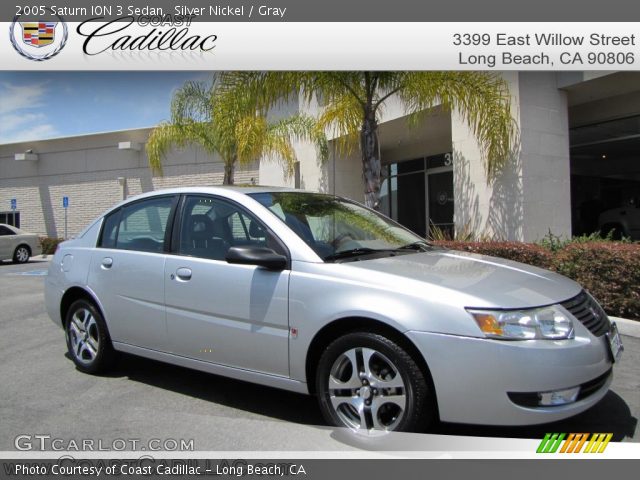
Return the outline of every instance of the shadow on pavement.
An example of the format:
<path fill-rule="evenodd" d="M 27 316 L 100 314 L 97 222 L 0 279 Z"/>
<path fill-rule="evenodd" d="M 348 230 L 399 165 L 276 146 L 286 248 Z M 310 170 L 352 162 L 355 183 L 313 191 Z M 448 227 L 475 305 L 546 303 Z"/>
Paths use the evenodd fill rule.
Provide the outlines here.
<path fill-rule="evenodd" d="M 127 377 L 132 380 L 224 406 L 278 419 L 308 425 L 321 425 L 325 423 L 319 410 L 315 397 L 295 393 L 232 379 L 151 360 L 122 353 L 115 370 L 105 376 L 114 377 Z"/>
<path fill-rule="evenodd" d="M 38 258 L 36 259 L 31 258 L 28 262 L 23 264 L 15 263 L 9 260 L 0 260 L 0 267 L 28 267 L 31 265 L 48 264 L 50 260 Z"/>

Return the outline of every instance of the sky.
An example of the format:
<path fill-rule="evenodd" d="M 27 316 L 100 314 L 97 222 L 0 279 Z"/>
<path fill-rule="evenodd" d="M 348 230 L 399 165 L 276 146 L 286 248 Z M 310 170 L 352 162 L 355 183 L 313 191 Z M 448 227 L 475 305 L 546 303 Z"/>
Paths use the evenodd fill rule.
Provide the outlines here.
<path fill-rule="evenodd" d="M 86 134 L 100 132 L 153 126 L 164 120 L 168 120 L 170 103 L 173 92 L 188 80 L 207 81 L 211 79 L 211 72 L 119 72 L 109 71 L 105 72 L 0 72 L 0 144 Z"/>

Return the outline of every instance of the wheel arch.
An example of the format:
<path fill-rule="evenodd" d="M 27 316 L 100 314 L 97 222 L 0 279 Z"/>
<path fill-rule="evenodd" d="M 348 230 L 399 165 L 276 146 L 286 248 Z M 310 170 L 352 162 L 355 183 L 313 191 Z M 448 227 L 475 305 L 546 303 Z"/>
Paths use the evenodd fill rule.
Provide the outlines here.
<path fill-rule="evenodd" d="M 104 319 L 104 312 L 99 302 L 93 294 L 88 289 L 78 286 L 74 286 L 67 289 L 63 295 L 60 302 L 60 313 L 61 323 L 64 329 L 65 327 L 65 319 L 69 309 L 74 302 L 80 299 L 85 299 L 93 303 L 103 317 Z M 105 322 L 106 324 L 106 317 Z"/>
<path fill-rule="evenodd" d="M 393 341 L 405 350 L 417 363 L 425 378 L 429 387 L 433 393 L 432 397 L 435 404 L 436 413 L 438 412 L 437 397 L 433 380 L 430 370 L 424 357 L 413 342 L 403 332 L 384 322 L 365 317 L 345 317 L 331 322 L 318 331 L 312 340 L 307 351 L 305 370 L 307 385 L 310 394 L 315 394 L 316 373 L 319 360 L 323 352 L 329 344 L 339 337 L 352 332 L 368 332 L 380 334 Z"/>
<path fill-rule="evenodd" d="M 21 247 L 26 247 L 29 252 L 31 255 L 32 251 L 31 247 L 28 243 L 24 242 L 20 242 L 15 248 L 14 251 Z"/>

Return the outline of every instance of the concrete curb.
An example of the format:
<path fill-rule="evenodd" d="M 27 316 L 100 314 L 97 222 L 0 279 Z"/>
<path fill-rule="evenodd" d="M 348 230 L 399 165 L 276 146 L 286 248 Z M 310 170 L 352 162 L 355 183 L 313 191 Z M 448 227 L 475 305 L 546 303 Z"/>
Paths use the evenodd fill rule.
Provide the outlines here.
<path fill-rule="evenodd" d="M 627 319 L 609 316 L 610 320 L 616 323 L 620 334 L 633 337 L 640 338 L 640 321 L 629 320 Z"/>

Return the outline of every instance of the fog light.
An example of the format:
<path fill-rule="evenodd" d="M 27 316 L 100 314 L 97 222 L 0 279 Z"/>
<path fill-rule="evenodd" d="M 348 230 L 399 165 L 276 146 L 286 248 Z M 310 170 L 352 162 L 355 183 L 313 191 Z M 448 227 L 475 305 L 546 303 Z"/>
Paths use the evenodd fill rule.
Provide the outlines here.
<path fill-rule="evenodd" d="M 539 403 L 540 406 L 554 406 L 563 405 L 575 402 L 580 391 L 580 387 L 575 387 L 573 388 L 548 392 L 538 393 Z"/>

